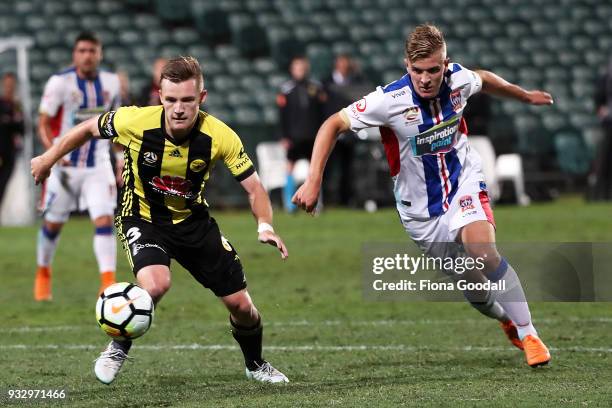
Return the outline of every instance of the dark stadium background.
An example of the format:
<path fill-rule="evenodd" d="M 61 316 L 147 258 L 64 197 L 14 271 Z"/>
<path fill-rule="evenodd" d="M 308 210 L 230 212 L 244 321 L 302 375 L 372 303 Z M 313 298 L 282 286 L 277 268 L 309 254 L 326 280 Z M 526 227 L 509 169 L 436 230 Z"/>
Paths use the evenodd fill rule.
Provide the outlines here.
<path fill-rule="evenodd" d="M 27 36 L 35 40 L 29 54 L 34 111 L 37 107 L 45 82 L 51 74 L 70 64 L 72 42 L 79 31 L 88 30 L 96 32 L 104 43 L 104 67 L 128 72 L 133 93 L 138 93 L 149 80 L 154 58 L 191 54 L 203 64 L 210 94 L 205 108 L 235 128 L 255 160 L 254 148 L 258 142 L 278 138 L 275 94 L 279 85 L 288 78 L 286 65 L 293 54 L 306 54 L 311 60 L 313 77 L 321 79 L 331 71 L 334 54 L 348 53 L 354 56 L 366 78 L 375 86 L 390 82 L 403 75 L 403 43 L 407 33 L 420 22 L 436 23 L 446 35 L 450 58 L 468 67 L 489 69 L 524 87 L 545 89 L 555 97 L 555 104 L 547 110 L 504 100 L 494 102 L 489 135 L 499 152 L 518 152 L 523 156 L 528 192 L 535 199 L 550 199 L 559 191 L 583 189 L 601 134 L 593 104 L 593 92 L 597 76 L 606 65 L 612 52 L 612 3 L 592 0 L 514 0 L 503 2 L 488 0 L 433 0 L 425 4 L 415 0 L 184 0 L 22 0 L 0 2 L 0 37 Z M 238 188 L 226 172 L 217 171 L 209 193 L 220 206 L 246 204 Z M 378 171 L 372 164 L 371 147 L 361 144 L 358 149 L 358 168 Z M 380 180 L 371 178 L 357 183 L 357 193 L 362 201 Z M 0 53 L 1 71 L 10 70 L 15 58 Z"/>

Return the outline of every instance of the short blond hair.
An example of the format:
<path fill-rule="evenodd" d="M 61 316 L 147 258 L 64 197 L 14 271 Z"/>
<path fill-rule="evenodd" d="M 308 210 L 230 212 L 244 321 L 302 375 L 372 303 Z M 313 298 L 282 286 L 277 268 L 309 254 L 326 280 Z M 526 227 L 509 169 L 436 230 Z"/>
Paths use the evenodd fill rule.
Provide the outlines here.
<path fill-rule="evenodd" d="M 446 44 L 442 32 L 434 25 L 428 23 L 417 26 L 408 37 L 405 44 L 405 48 L 406 56 L 411 63 L 421 59 L 430 57 L 431 55 L 440 50 L 444 51 L 442 56 L 446 57 Z"/>
<path fill-rule="evenodd" d="M 179 83 L 191 79 L 196 79 L 196 85 L 202 90 L 204 82 L 203 73 L 197 59 L 190 56 L 179 56 L 181 57 L 171 59 L 165 64 L 162 70 L 160 80 L 166 79 L 174 83 Z"/>

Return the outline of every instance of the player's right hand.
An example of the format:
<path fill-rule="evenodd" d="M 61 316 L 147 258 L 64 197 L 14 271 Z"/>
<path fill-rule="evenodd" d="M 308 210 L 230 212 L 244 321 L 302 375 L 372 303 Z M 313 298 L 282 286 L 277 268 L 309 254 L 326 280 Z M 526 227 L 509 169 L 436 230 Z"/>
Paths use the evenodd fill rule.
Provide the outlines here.
<path fill-rule="evenodd" d="M 536 105 L 550 105 L 554 104 L 552 96 L 548 93 L 544 91 L 538 90 L 528 91 L 528 96 L 529 104 Z"/>
<path fill-rule="evenodd" d="M 288 257 L 288 251 L 284 243 L 281 238 L 277 234 L 272 231 L 266 230 L 258 234 L 258 240 L 262 243 L 266 243 L 277 247 L 280 253 L 283 260 Z"/>
<path fill-rule="evenodd" d="M 33 177 L 36 184 L 39 184 L 49 177 L 51 168 L 54 163 L 49 163 L 44 154 L 31 159 L 31 173 Z"/>
<path fill-rule="evenodd" d="M 292 198 L 292 202 L 298 207 L 304 209 L 308 213 L 313 214 L 317 205 L 320 191 L 320 184 L 315 182 L 311 182 L 308 178 L 305 183 L 299 188 Z"/>

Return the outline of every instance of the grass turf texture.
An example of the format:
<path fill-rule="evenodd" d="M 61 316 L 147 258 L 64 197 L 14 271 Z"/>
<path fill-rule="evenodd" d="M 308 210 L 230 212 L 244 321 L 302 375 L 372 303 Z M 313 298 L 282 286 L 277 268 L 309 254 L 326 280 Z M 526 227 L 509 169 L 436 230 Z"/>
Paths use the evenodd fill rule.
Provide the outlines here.
<path fill-rule="evenodd" d="M 245 266 L 251 294 L 264 317 L 266 357 L 290 378 L 291 384 L 278 387 L 246 382 L 240 353 L 228 330 L 227 314 L 212 294 L 198 285 L 185 270 L 173 264 L 173 286 L 156 311 L 154 326 L 143 338 L 137 340 L 131 352 L 136 361 L 127 362 L 116 382 L 106 387 L 93 377 L 93 360 L 109 340 L 95 324 L 94 307 L 98 284 L 97 269 L 91 246 L 92 225 L 85 219 L 70 220 L 62 234 L 54 266 L 54 302 L 41 304 L 32 301 L 36 228 L 0 228 L 1 251 L 0 328 L 0 405 L 5 404 L 8 389 L 66 389 L 67 398 L 54 403 L 77 407 L 122 406 L 469 406 L 609 406 L 612 402 L 612 354 L 610 328 L 612 317 L 609 303 L 562 304 L 558 303 L 532 303 L 532 313 L 542 338 L 554 349 L 552 366 L 534 370 L 526 366 L 522 352 L 512 347 L 495 322 L 482 316 L 465 303 L 365 303 L 361 290 L 361 246 L 364 241 L 408 242 L 392 209 L 370 214 L 358 211 L 330 210 L 318 217 L 277 215 L 275 225 L 291 251 L 289 260 L 283 263 L 274 248 L 257 244 L 254 222 L 247 212 L 214 213 L 225 235 L 237 248 Z M 612 241 L 612 208 L 605 204 L 585 204 L 577 198 L 565 198 L 554 203 L 538 204 L 525 208 L 497 207 L 498 241 Z M 124 255 L 120 251 L 118 280 L 134 281 Z M 17 406 L 40 405 L 40 401 L 20 401 Z"/>

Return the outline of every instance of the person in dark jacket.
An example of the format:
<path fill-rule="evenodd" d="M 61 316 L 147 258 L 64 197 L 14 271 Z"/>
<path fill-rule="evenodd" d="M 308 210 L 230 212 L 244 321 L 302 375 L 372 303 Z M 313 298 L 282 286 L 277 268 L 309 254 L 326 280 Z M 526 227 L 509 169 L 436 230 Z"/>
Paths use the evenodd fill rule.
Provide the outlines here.
<path fill-rule="evenodd" d="M 283 200 L 285 208 L 288 212 L 293 212 L 297 208 L 291 203 L 291 199 L 296 189 L 296 184 L 292 174 L 295 162 L 301 159 L 309 159 L 311 154 L 317 131 L 325 118 L 324 111 L 327 96 L 321 83 L 309 78 L 310 64 L 307 58 L 303 56 L 297 56 L 292 59 L 289 68 L 291 79 L 281 85 L 280 91 L 277 96 L 277 102 L 280 112 L 281 141 L 287 152 L 288 165 L 287 170 L 287 179 L 283 194 Z"/>
<path fill-rule="evenodd" d="M 0 206 L 2 203 L 3 197 L 14 167 L 16 152 L 21 143 L 20 137 L 23 133 L 23 116 L 21 106 L 16 96 L 17 79 L 15 73 L 7 72 L 2 77 L 2 93 L 0 97 Z"/>

